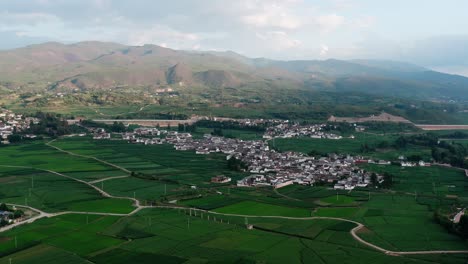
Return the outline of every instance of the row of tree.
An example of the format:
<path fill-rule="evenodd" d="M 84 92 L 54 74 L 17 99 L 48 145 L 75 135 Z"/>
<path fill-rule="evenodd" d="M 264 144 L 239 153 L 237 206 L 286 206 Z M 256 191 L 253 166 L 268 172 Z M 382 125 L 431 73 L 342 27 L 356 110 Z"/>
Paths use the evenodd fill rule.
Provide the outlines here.
<path fill-rule="evenodd" d="M 224 129 L 249 130 L 247 131 L 263 132 L 265 131 L 268 125 L 269 124 L 260 124 L 249 126 L 251 125 L 245 125 L 235 121 L 223 121 L 221 122 L 209 120 L 201 120 L 193 124 L 200 127 Z"/>
<path fill-rule="evenodd" d="M 432 134 L 428 133 L 429 134 L 422 134 L 407 136 L 400 136 L 395 142 L 395 147 L 400 149 L 402 148 L 406 148 L 411 145 L 415 145 L 420 146 L 427 147 L 431 148 L 432 157 L 436 162 L 452 164 L 450 165 L 458 167 L 468 168 L 468 161 L 466 158 L 468 155 L 468 150 L 466 146 L 460 143 L 444 141 L 440 141 L 437 135 Z M 463 136 L 464 133 L 453 133 L 452 136 Z"/>
<path fill-rule="evenodd" d="M 192 133 L 196 132 L 197 125 L 195 124 L 190 125 L 186 123 L 184 124 L 178 124 L 178 131 L 181 132 L 187 132 Z"/>
<path fill-rule="evenodd" d="M 33 116 L 41 120 L 35 125 L 32 121 L 28 129 L 22 132 L 26 134 L 45 135 L 52 137 L 55 137 L 73 133 L 75 133 L 82 130 L 82 129 L 75 125 L 69 125 L 66 119 L 59 114 L 47 113 L 42 112 L 38 112 Z"/>

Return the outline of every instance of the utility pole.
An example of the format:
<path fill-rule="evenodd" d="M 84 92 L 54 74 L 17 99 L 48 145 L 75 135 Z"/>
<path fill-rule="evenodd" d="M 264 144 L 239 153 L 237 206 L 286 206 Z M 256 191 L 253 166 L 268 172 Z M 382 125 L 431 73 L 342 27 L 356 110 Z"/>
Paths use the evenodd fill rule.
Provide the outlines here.
<path fill-rule="evenodd" d="M 133 193 L 133 197 L 135 200 L 136 196 L 136 192 Z"/>
<path fill-rule="evenodd" d="M 245 225 L 248 225 L 248 219 L 249 218 L 245 217 Z"/>

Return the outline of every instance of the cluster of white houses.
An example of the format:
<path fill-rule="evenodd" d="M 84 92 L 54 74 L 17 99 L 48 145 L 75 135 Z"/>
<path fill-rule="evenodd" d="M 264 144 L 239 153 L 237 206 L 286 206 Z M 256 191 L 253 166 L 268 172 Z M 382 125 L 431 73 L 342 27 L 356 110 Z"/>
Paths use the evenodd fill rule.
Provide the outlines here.
<path fill-rule="evenodd" d="M 294 152 L 277 152 L 269 147 L 268 142 L 260 140 L 244 140 L 213 136 L 207 133 L 202 138 L 196 139 L 189 133 L 181 133 L 173 131 L 160 130 L 156 128 L 140 128 L 131 133 L 122 133 L 122 139 L 130 143 L 149 144 L 172 144 L 176 150 L 192 150 L 199 154 L 221 153 L 225 154 L 227 160 L 234 158 L 241 162 L 252 175 L 237 182 L 237 186 L 271 186 L 278 188 L 292 184 L 313 185 L 319 182 L 337 183 L 334 188 L 341 189 L 352 189 L 358 186 L 367 186 L 370 181 L 370 174 L 356 166 L 356 161 L 363 158 L 332 154 L 325 157 L 317 158 Z M 107 137 L 107 134 L 100 131 L 100 135 Z M 101 140 L 101 136 L 94 137 Z M 218 183 L 222 180 L 213 180 Z"/>
<path fill-rule="evenodd" d="M 326 125 L 325 124 L 305 125 L 293 124 L 285 123 L 281 123 L 274 126 L 268 127 L 266 131 L 262 137 L 266 139 L 279 138 L 308 137 L 315 138 L 338 139 L 341 139 L 342 137 L 338 135 L 332 133 L 324 132 L 323 129 Z"/>
<path fill-rule="evenodd" d="M 39 119 L 31 117 L 26 117 L 20 114 L 15 114 L 14 112 L 4 109 L 0 108 L 0 141 L 4 144 L 9 144 L 8 137 L 16 132 L 20 132 L 25 130 L 29 128 L 31 123 L 37 124 L 39 121 Z M 24 135 L 31 138 L 37 137 L 34 135 Z"/>

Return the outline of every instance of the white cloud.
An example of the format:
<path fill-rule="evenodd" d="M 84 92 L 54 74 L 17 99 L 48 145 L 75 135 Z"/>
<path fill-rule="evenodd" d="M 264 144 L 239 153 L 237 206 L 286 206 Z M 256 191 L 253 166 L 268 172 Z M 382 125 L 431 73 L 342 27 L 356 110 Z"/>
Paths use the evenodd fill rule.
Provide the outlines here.
<path fill-rule="evenodd" d="M 329 48 L 327 45 L 323 44 L 322 43 L 320 50 L 320 56 L 324 57 L 325 56 L 328 54 Z"/>
<path fill-rule="evenodd" d="M 443 45 L 433 40 L 419 44 L 413 49 L 405 48 L 404 41 L 413 41 L 418 38 L 425 37 L 420 31 L 429 31 L 434 34 L 450 26 L 458 30 L 454 34 L 467 34 L 463 26 L 466 21 L 450 13 L 452 19 L 434 22 L 432 17 L 418 14 L 418 24 L 432 25 L 418 28 L 410 23 L 408 29 L 394 28 L 395 21 L 387 21 L 387 17 L 380 12 L 397 12 L 397 5 L 393 3 L 368 3 L 368 1 L 344 0 L 237 0 L 233 1 L 219 0 L 180 0 L 174 1 L 152 0 L 42 0 L 16 1 L 0 0 L 0 34 L 2 38 L 1 47 L 10 48 L 42 41 L 52 41 L 73 42 L 87 40 L 110 41 L 133 45 L 158 44 L 173 48 L 197 50 L 233 50 L 252 57 L 261 56 L 279 59 L 312 59 L 328 57 L 349 58 L 367 58 L 407 60 L 428 66 L 458 65 L 466 62 L 466 41 L 451 39 Z M 413 21 L 412 12 L 402 12 L 401 26 L 406 21 Z M 381 5 L 387 8 L 382 11 L 373 9 Z M 422 36 L 413 36 L 412 31 Z M 462 9 L 458 5 L 455 9 Z M 446 24 L 443 28 L 440 24 Z"/>
<path fill-rule="evenodd" d="M 288 34 L 282 31 L 268 31 L 270 32 L 260 33 L 256 33 L 256 37 L 262 41 L 263 43 L 263 47 L 271 48 L 274 51 L 280 51 L 297 47 L 301 45 L 301 41 L 292 38 L 288 36 Z"/>
<path fill-rule="evenodd" d="M 376 21 L 376 17 L 372 16 L 363 16 L 365 17 L 360 17 L 352 21 L 352 24 L 358 28 L 366 28 L 364 29 L 370 28 L 374 26 Z"/>
<path fill-rule="evenodd" d="M 15 35 L 19 37 L 22 37 L 27 36 L 27 33 L 22 31 L 19 31 L 15 32 Z"/>
<path fill-rule="evenodd" d="M 295 15 L 290 13 L 286 7 L 275 4 L 270 4 L 259 7 L 255 10 L 255 13 L 242 16 L 241 19 L 242 22 L 248 25 L 261 28 L 270 28 L 293 29 L 298 28 L 302 24 L 300 18 Z"/>
<path fill-rule="evenodd" d="M 196 34 L 180 32 L 164 26 L 156 25 L 148 29 L 138 30 L 136 28 L 132 28 L 136 31 L 129 33 L 127 40 L 129 44 L 134 45 L 141 45 L 155 43 L 163 43 L 168 47 L 181 49 L 192 47 L 197 43 L 194 43 L 200 39 Z"/>
<path fill-rule="evenodd" d="M 38 12 L 20 13 L 2 12 L 0 15 L 0 25 L 8 27 L 8 26 L 15 27 L 23 26 L 25 25 L 32 26 L 43 23 L 57 23 L 62 22 L 60 18 L 54 15 L 46 13 Z"/>
<path fill-rule="evenodd" d="M 336 14 L 330 14 L 328 15 L 323 15 L 319 16 L 316 18 L 316 22 L 319 26 L 321 31 L 325 33 L 328 33 L 335 30 L 340 26 L 344 24 L 345 20 L 345 18 Z"/>

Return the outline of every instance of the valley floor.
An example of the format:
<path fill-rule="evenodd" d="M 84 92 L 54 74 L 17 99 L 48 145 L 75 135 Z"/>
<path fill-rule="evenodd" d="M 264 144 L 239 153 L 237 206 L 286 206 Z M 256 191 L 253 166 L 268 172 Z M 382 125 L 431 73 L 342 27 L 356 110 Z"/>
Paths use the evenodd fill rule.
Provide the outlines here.
<path fill-rule="evenodd" d="M 135 146 L 113 141 L 94 142 L 86 138 L 69 138 L 46 143 L 36 143 L 0 148 L 2 159 L 0 169 L 0 198 L 2 202 L 34 208 L 39 214 L 33 223 L 3 228 L 0 237 L 0 263 L 33 263 L 38 260 L 59 263 L 125 263 L 129 261 L 151 263 L 157 260 L 166 263 L 231 262 L 306 263 L 310 262 L 329 263 L 355 263 L 356 258 L 362 263 L 464 263 L 468 257 L 468 243 L 450 234 L 432 220 L 431 206 L 448 201 L 442 196 L 446 185 L 456 185 L 457 189 L 445 191 L 464 199 L 468 195 L 465 191 L 462 173 L 454 170 L 430 168 L 425 171 L 410 170 L 408 175 L 402 174 L 400 180 L 412 183 L 419 195 L 399 184 L 393 193 L 371 190 L 356 190 L 352 192 L 338 192 L 322 187 L 287 186 L 276 194 L 268 188 L 252 189 L 233 188 L 228 185 L 214 185 L 208 181 L 214 175 L 222 173 L 238 179 L 245 175 L 227 170 L 224 157 L 216 155 L 200 156 L 190 152 L 176 151 L 169 146 Z M 150 173 L 154 179 L 139 178 L 130 175 L 133 171 Z M 177 199 L 176 206 L 166 203 Z M 435 187 L 439 194 L 432 193 Z"/>

